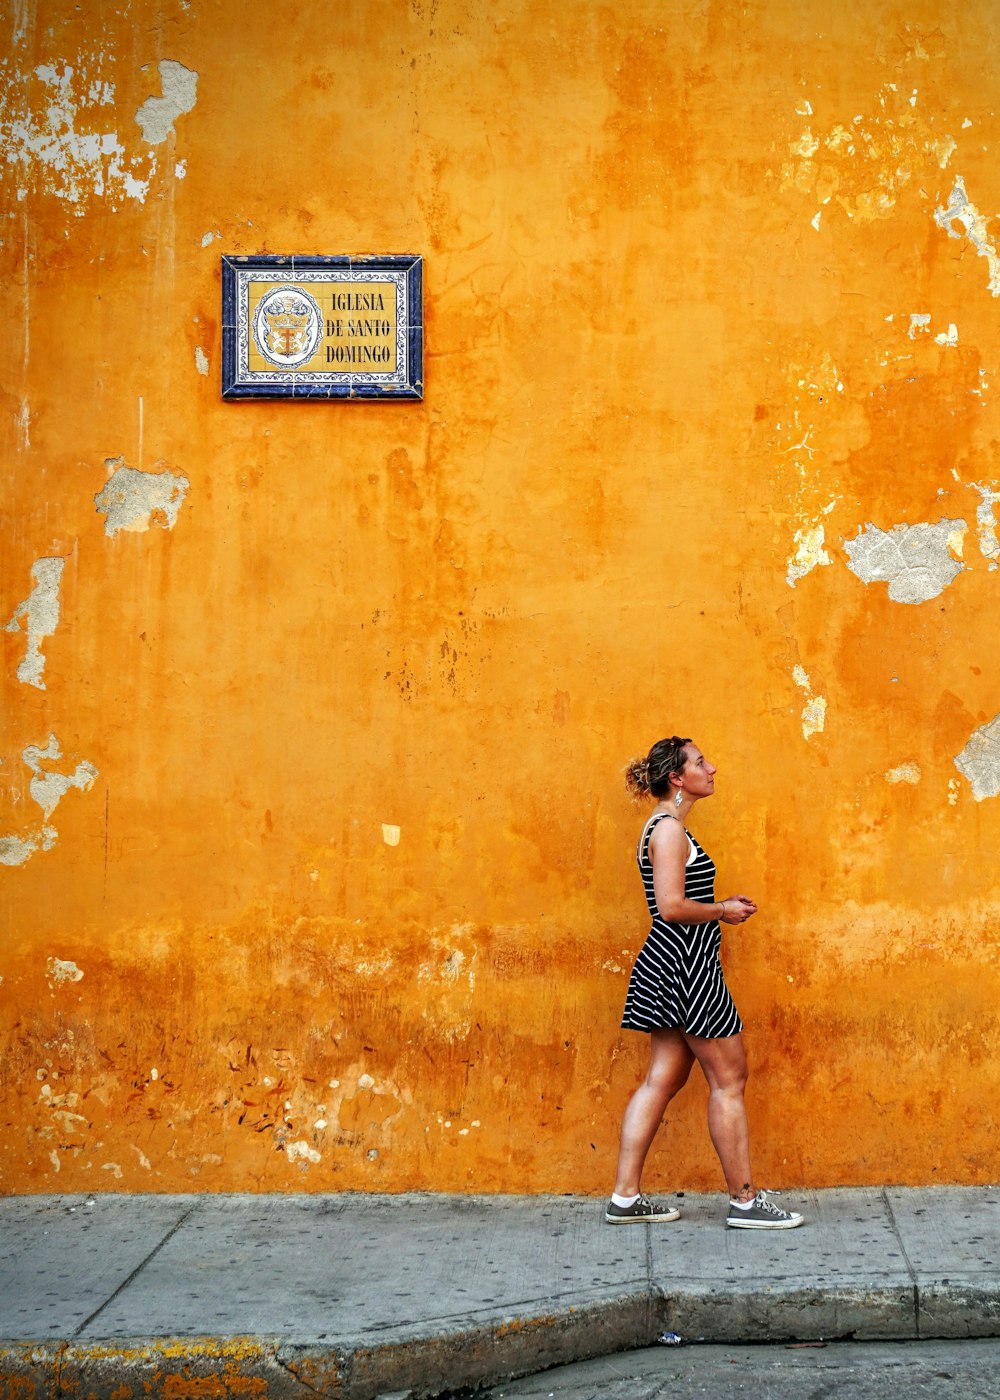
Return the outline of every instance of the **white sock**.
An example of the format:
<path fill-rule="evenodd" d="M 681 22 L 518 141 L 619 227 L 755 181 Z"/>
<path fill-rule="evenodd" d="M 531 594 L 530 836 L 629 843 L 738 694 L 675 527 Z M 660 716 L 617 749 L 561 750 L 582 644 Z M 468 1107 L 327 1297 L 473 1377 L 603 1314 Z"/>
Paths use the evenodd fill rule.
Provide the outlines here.
<path fill-rule="evenodd" d="M 744 1210 L 748 1210 L 755 1204 L 755 1198 L 744 1203 L 732 1198 L 730 1200 L 730 1204 L 735 1207 Z"/>
<path fill-rule="evenodd" d="M 621 1196 L 613 1193 L 611 1199 L 614 1204 L 621 1208 L 627 1208 L 633 1205 L 639 1198 L 639 1193 L 630 1197 Z"/>

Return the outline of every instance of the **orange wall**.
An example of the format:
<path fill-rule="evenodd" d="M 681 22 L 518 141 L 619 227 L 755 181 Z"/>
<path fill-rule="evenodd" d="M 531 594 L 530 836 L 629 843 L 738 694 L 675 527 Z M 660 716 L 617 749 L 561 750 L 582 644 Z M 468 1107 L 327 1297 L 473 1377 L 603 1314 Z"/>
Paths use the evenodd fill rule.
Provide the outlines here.
<path fill-rule="evenodd" d="M 757 1177 L 766 1185 L 994 1180 L 1000 1053 L 995 962 L 1000 765 L 989 725 L 1000 710 L 996 557 L 1000 276 L 1000 85 L 994 4 L 647 1 L 610 7 L 574 0 L 338 0 L 337 5 L 135 0 L 123 7 L 24 0 L 3 23 L 3 467 L 1 856 L 2 1184 L 5 1191 L 426 1189 L 603 1192 L 610 1184 L 620 1111 L 644 1061 L 644 1038 L 617 1030 L 629 964 L 648 926 L 631 850 L 642 815 L 626 800 L 621 766 L 665 732 L 691 733 L 720 767 L 717 797 L 691 823 L 720 864 L 720 885 L 758 898 L 758 919 L 726 935 L 726 969 L 747 1025 Z M 421 253 L 425 260 L 426 396 L 421 404 L 221 403 L 219 256 L 260 252 Z M 722 1185 L 704 1128 L 704 1089 L 691 1081 L 651 1162 L 650 1187 Z M 169 490 L 114 533 L 94 498 L 126 466 L 142 491 Z"/>

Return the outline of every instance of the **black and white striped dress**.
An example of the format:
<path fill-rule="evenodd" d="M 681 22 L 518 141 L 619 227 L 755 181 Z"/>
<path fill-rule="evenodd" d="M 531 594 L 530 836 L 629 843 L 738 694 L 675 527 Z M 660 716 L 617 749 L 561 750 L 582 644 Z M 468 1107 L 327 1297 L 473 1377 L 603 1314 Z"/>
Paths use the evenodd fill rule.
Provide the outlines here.
<path fill-rule="evenodd" d="M 643 830 L 636 854 L 653 923 L 648 936 L 634 963 L 625 1003 L 621 1028 L 648 1032 L 655 1029 L 678 1028 L 698 1037 L 726 1037 L 740 1033 L 743 1025 L 725 981 L 720 961 L 721 929 L 718 921 L 690 925 L 664 921 L 656 907 L 649 839 L 659 821 L 670 814 L 654 813 Z M 714 903 L 715 864 L 685 828 L 690 848 L 685 871 L 685 899 Z"/>

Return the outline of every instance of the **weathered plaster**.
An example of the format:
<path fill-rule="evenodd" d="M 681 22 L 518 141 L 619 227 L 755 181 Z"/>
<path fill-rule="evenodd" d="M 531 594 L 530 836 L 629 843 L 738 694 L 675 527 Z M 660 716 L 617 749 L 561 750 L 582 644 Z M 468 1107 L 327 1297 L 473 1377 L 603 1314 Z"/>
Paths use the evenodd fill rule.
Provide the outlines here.
<path fill-rule="evenodd" d="M 159 144 L 168 138 L 174 131 L 173 123 L 179 116 L 192 110 L 195 105 L 198 75 L 175 60 L 164 59 L 158 65 L 163 96 L 148 98 L 137 111 L 135 119 L 142 129 L 143 137 L 148 144 Z"/>
<path fill-rule="evenodd" d="M 106 72 L 110 61 L 102 49 L 90 49 L 69 58 L 57 57 L 26 72 L 11 58 L 0 65 L 0 141 L 5 153 L 5 166 L 16 182 L 16 198 L 23 202 L 36 188 L 56 197 L 81 217 L 91 196 L 106 198 L 114 209 L 125 199 L 145 200 L 155 167 L 155 157 L 140 151 L 130 154 L 113 125 L 115 85 Z"/>
<path fill-rule="evenodd" d="M 73 788 L 83 791 L 88 790 L 99 775 L 95 766 L 86 760 L 80 762 L 70 775 L 45 770 L 42 765 L 57 762 L 63 755 L 56 735 L 50 734 L 47 746 L 43 749 L 34 745 L 24 748 L 22 758 L 33 774 L 29 786 L 31 797 L 42 810 L 46 822 L 67 792 Z"/>
<path fill-rule="evenodd" d="M 67 982 L 79 982 L 85 974 L 72 960 L 64 960 L 53 956 L 48 959 L 47 966 L 47 978 L 51 984 Z"/>
<path fill-rule="evenodd" d="M 863 583 L 887 582 L 889 598 L 899 603 L 918 604 L 938 596 L 954 580 L 964 567 L 953 555 L 967 527 L 962 520 L 943 520 L 933 524 L 897 525 L 887 532 L 871 524 L 860 529 L 857 537 L 844 542 L 851 570 Z"/>
<path fill-rule="evenodd" d="M 57 841 L 57 831 L 53 828 L 46 825 L 26 835 L 12 835 L 0 836 L 0 865 L 11 866 L 20 866 L 26 863 L 37 850 L 49 851 Z"/>
<path fill-rule="evenodd" d="M 26 652 L 17 669 L 17 679 L 42 690 L 46 688 L 43 677 L 46 662 L 40 646 L 45 638 L 54 634 L 58 625 L 60 613 L 59 588 L 65 562 L 62 558 L 52 557 L 37 560 L 30 571 L 35 585 L 28 597 L 18 605 L 4 630 L 16 633 L 24 622 L 27 636 Z"/>
<path fill-rule="evenodd" d="M 960 239 L 965 234 L 978 254 L 987 261 L 989 271 L 988 288 L 994 297 L 1000 296 L 1000 256 L 989 235 L 987 220 L 968 199 L 963 180 L 959 175 L 952 190 L 947 207 L 938 207 L 934 213 L 935 222 L 953 238 Z M 962 231 L 954 227 L 957 222 Z"/>
<path fill-rule="evenodd" d="M 918 112 L 916 92 L 906 97 L 896 82 L 886 82 L 875 93 L 871 110 L 855 114 L 848 125 L 841 121 L 814 132 L 812 123 L 787 142 L 789 159 L 782 168 L 782 188 L 810 195 L 822 206 L 838 207 L 848 219 L 863 225 L 893 218 L 901 191 L 911 182 L 916 171 L 931 165 L 944 170 L 957 147 L 953 136 L 936 132 L 933 120 Z"/>
<path fill-rule="evenodd" d="M 110 537 L 119 531 L 143 532 L 155 525 L 172 530 L 190 484 L 186 477 L 165 471 L 152 473 L 128 467 L 123 458 L 109 459 L 107 465 L 116 467 L 107 483 L 95 497 L 97 511 L 106 514 L 105 533 Z"/>
<path fill-rule="evenodd" d="M 904 784 L 915 785 L 921 780 L 921 771 L 918 765 L 914 763 L 905 763 L 886 772 L 884 776 L 886 781 L 891 784 Z"/>
<path fill-rule="evenodd" d="M 989 570 L 996 571 L 1000 558 L 1000 541 L 998 541 L 994 508 L 1000 501 L 1000 492 L 993 486 L 989 486 L 978 483 L 969 483 L 980 495 L 981 499 L 976 512 L 978 532 L 978 540 L 980 551 L 989 562 Z"/>
<path fill-rule="evenodd" d="M 67 774 L 49 771 L 43 766 L 57 762 L 63 755 L 56 735 L 50 734 L 46 748 L 30 745 L 22 751 L 22 759 L 33 775 L 28 786 L 31 798 L 42 809 L 43 823 L 36 828 L 16 834 L 8 834 L 0 837 L 0 865 L 22 866 L 38 851 L 49 851 L 57 841 L 57 830 L 48 824 L 49 817 L 69 790 L 88 791 L 99 774 L 96 766 L 85 760 L 78 763 L 72 772 Z"/>
<path fill-rule="evenodd" d="M 825 697 L 814 694 L 809 676 L 801 665 L 795 665 L 793 672 L 793 678 L 796 685 L 806 693 L 807 700 L 801 714 L 801 724 L 803 736 L 807 740 L 817 733 L 822 733 L 825 728 L 826 708 Z"/>
<path fill-rule="evenodd" d="M 794 587 L 797 581 L 817 567 L 830 565 L 832 561 L 824 546 L 825 540 L 824 527 L 821 523 L 795 531 L 794 539 L 795 551 L 789 560 L 786 578 L 789 585 Z"/>
<path fill-rule="evenodd" d="M 977 802 L 1000 794 L 1000 714 L 991 721 L 974 732 L 963 749 L 955 759 L 955 765 L 972 786 L 973 794 Z"/>

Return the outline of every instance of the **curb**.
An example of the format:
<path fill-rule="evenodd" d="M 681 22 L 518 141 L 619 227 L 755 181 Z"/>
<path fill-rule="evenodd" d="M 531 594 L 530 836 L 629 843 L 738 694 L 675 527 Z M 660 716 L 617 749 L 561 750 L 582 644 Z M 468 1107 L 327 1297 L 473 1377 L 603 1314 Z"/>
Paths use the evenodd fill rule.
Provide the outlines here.
<path fill-rule="evenodd" d="M 735 1290 L 694 1283 L 679 1291 L 647 1290 L 527 1318 L 512 1317 L 428 1336 L 427 1328 L 397 1329 L 382 1343 L 364 1335 L 336 1343 L 292 1343 L 254 1337 L 141 1339 L 118 1342 L 0 1343 L 0 1398 L 14 1400 L 54 1400 L 67 1395 L 79 1400 L 185 1400 L 203 1396 L 298 1400 L 319 1396 L 337 1400 L 377 1400 L 381 1397 L 434 1397 L 453 1390 L 485 1387 L 558 1366 L 653 1344 L 664 1331 L 676 1331 L 685 1342 L 741 1343 L 814 1340 L 890 1341 L 1000 1337 L 1000 1284 L 968 1286 L 943 1280 L 920 1287 L 869 1285 L 783 1289 L 774 1285 Z"/>

